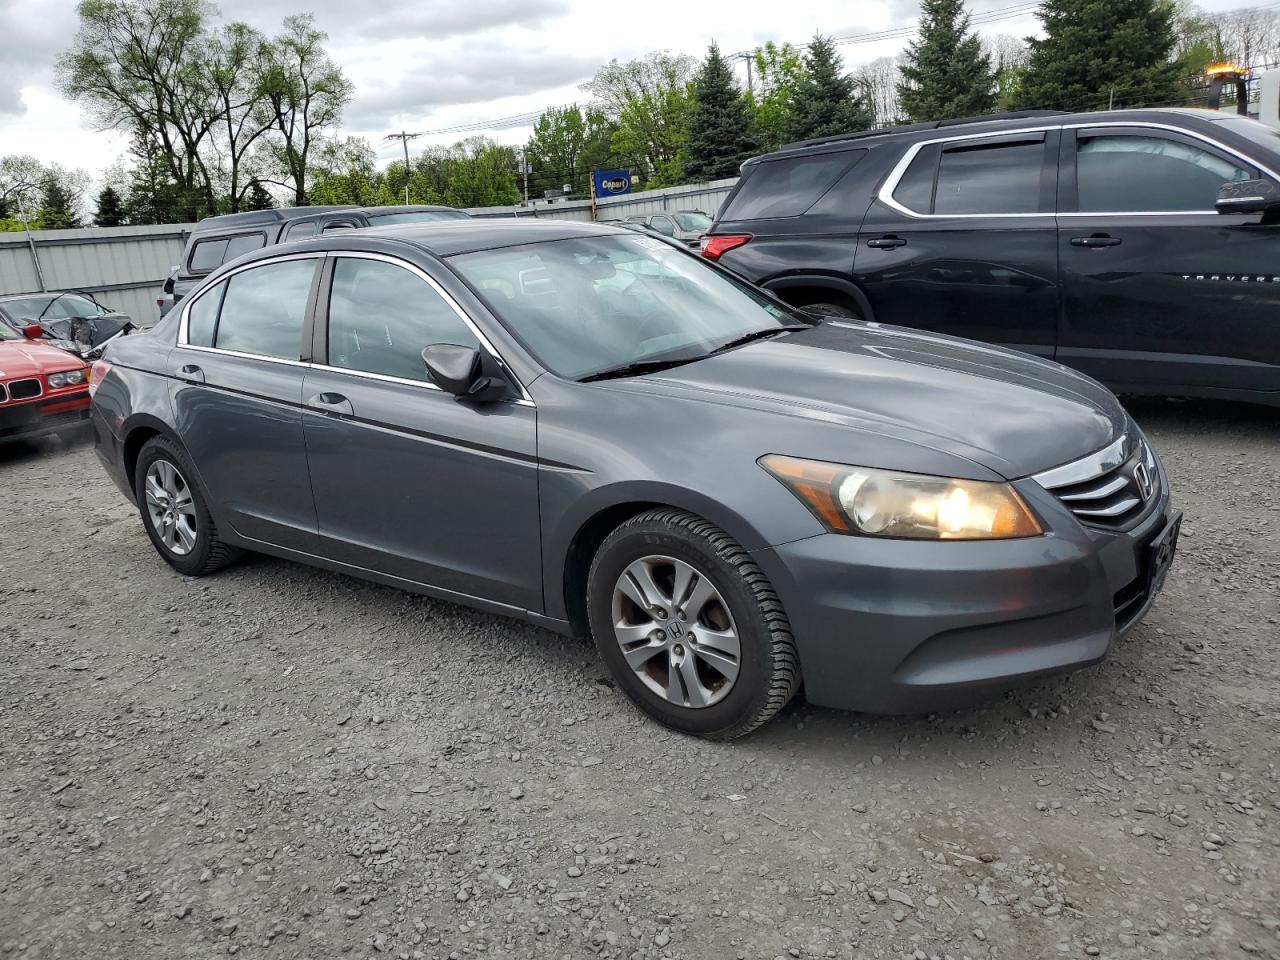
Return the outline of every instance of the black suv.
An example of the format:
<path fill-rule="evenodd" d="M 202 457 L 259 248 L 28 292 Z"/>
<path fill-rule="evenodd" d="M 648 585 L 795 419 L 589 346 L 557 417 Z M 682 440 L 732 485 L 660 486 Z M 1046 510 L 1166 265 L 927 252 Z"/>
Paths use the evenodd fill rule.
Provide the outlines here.
<path fill-rule="evenodd" d="M 181 263 L 176 266 L 164 285 L 165 298 L 158 302 L 163 316 L 207 275 L 222 264 L 251 251 L 270 245 L 339 231 L 400 223 L 469 218 L 468 213 L 448 206 L 418 205 L 363 207 L 341 205 L 282 208 L 223 215 L 206 218 L 198 223 L 187 242 Z"/>
<path fill-rule="evenodd" d="M 1280 403 L 1280 133 L 1252 119 L 1205 110 L 1155 109 L 1082 114 L 1032 112 L 912 125 L 799 143 L 747 162 L 702 246 L 703 254 L 799 306 L 820 312 L 926 329 L 1001 344 L 1058 360 L 1126 392 L 1188 394 Z"/>

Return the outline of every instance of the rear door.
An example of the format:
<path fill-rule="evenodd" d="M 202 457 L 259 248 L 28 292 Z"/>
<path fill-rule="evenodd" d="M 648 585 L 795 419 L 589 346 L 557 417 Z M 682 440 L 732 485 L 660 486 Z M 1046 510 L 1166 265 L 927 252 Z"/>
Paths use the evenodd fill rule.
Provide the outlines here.
<path fill-rule="evenodd" d="M 1219 215 L 1213 205 L 1222 183 L 1268 175 L 1229 148 L 1186 132 L 1137 124 L 1082 127 L 1066 131 L 1062 144 L 1062 207 L 1059 223 L 1059 246 L 1063 276 L 1063 322 L 1057 359 L 1121 389 L 1208 388 L 1231 390 L 1278 390 L 1280 384 L 1280 226 L 1259 224 L 1257 215 Z"/>
<path fill-rule="evenodd" d="M 461 402 L 428 382 L 421 352 L 432 342 L 487 346 L 459 307 L 433 277 L 416 267 L 383 254 L 333 254 L 320 300 L 319 337 L 304 389 L 306 439 L 323 553 L 340 561 L 411 581 L 523 609 L 542 609 L 536 444 L 536 410 L 528 400 L 478 405 Z"/>
<path fill-rule="evenodd" d="M 1059 305 L 1055 205 L 1058 130 L 1034 130 L 1010 134 L 969 136 L 919 143 L 909 147 L 886 181 L 864 219 L 853 267 L 877 320 L 1010 346 L 1050 358 L 1055 348 Z"/>
<path fill-rule="evenodd" d="M 169 356 L 172 398 L 179 435 L 191 456 L 219 516 L 244 537 L 314 553 L 316 518 L 307 469 L 301 410 L 304 344 L 310 345 L 309 319 L 314 301 L 320 256 L 292 256 L 253 265 L 202 291 L 185 306 L 176 347 Z"/>

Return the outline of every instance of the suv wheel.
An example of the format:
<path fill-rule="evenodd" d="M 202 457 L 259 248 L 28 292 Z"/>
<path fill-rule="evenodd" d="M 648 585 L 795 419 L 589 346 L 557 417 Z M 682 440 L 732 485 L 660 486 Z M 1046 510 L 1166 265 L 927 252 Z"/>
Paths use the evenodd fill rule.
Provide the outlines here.
<path fill-rule="evenodd" d="M 775 715 L 793 696 L 799 685 L 799 665 L 787 617 L 770 583 L 745 550 L 720 529 L 700 518 L 674 510 L 657 510 L 638 515 L 613 532 L 602 544 L 592 564 L 588 585 L 589 620 L 597 648 L 623 691 L 648 715 L 677 730 L 715 739 L 729 739 L 745 735 Z"/>
<path fill-rule="evenodd" d="M 168 439 L 156 437 L 146 442 L 140 452 L 135 469 L 135 494 L 145 529 L 157 552 L 175 569 L 188 576 L 201 576 L 218 570 L 234 560 L 240 552 L 221 540 L 207 508 L 207 500 L 183 451 Z"/>

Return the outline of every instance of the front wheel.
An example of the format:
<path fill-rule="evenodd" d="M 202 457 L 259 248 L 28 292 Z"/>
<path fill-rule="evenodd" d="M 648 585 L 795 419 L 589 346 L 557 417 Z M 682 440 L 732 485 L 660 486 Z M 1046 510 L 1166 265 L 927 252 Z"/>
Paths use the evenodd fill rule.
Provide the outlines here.
<path fill-rule="evenodd" d="M 599 547 L 588 580 L 589 619 L 596 646 L 622 690 L 648 715 L 677 730 L 715 739 L 730 739 L 747 734 L 776 714 L 794 695 L 799 685 L 799 664 L 788 620 L 769 581 L 743 548 L 719 528 L 695 516 L 674 510 L 655 510 L 637 516 L 614 531 Z"/>

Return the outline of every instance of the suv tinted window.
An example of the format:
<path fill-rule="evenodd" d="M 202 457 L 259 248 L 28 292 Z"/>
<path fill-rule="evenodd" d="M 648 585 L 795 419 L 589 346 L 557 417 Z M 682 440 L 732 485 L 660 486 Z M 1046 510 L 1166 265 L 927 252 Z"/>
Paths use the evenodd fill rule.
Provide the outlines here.
<path fill-rule="evenodd" d="M 727 221 L 799 216 L 810 208 L 836 181 L 845 171 L 865 154 L 864 150 L 789 158 L 761 163 L 746 180 L 720 219 Z"/>
<path fill-rule="evenodd" d="M 940 215 L 1034 213 L 1040 210 L 1040 185 L 1045 153 L 1045 144 L 1041 140 L 1034 142 L 1006 143 L 944 149 L 939 167 L 933 212 Z"/>
<path fill-rule="evenodd" d="M 266 240 L 264 233 L 251 233 L 227 237 L 212 238 L 195 242 L 187 267 L 192 274 L 202 274 L 210 272 L 220 265 L 241 255 L 265 246 Z"/>
<path fill-rule="evenodd" d="M 933 192 L 938 163 L 938 145 L 927 145 L 918 152 L 896 186 L 892 195 L 897 202 L 916 213 L 931 213 L 933 206 Z"/>
<path fill-rule="evenodd" d="M 478 341 L 467 325 L 435 289 L 407 269 L 383 261 L 341 257 L 334 266 L 328 325 L 328 363 L 332 366 L 407 379 L 427 381 L 422 349 L 435 342 L 477 346 Z"/>
<path fill-rule="evenodd" d="M 187 342 L 192 345 L 209 347 L 213 346 L 215 329 L 220 305 L 226 289 L 226 283 L 220 283 L 196 299 L 188 309 L 187 322 L 188 329 Z"/>
<path fill-rule="evenodd" d="M 1223 182 L 1252 179 L 1253 172 L 1214 153 L 1180 141 L 1147 135 L 1112 134 L 1089 137 L 1078 133 L 1077 162 L 1078 212 L 1107 212 L 1214 211 L 1216 196 Z"/>
<path fill-rule="evenodd" d="M 302 259 L 270 263 L 235 274 L 227 282 L 220 317 L 217 324 L 215 344 L 216 348 L 297 361 L 300 357 L 301 335 L 312 279 L 318 259 Z"/>

